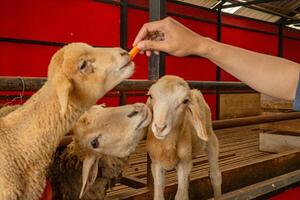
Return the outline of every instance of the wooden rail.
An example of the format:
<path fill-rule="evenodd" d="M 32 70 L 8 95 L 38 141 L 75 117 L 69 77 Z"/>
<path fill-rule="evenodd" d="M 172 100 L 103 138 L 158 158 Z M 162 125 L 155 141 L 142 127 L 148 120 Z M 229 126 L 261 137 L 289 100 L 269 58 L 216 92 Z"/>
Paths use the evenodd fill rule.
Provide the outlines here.
<path fill-rule="evenodd" d="M 268 156 L 257 159 L 251 160 L 243 165 L 238 165 L 234 167 L 223 170 L 222 173 L 223 180 L 222 187 L 222 192 L 225 193 L 232 191 L 263 181 L 300 169 L 300 150 L 295 150 L 287 152 L 281 153 Z M 208 175 L 200 177 L 192 177 L 190 184 L 190 193 L 192 197 L 191 199 L 207 199 L 212 197 L 212 190 L 209 177 Z M 148 200 L 153 199 L 153 191 L 149 188 L 145 187 L 140 189 L 135 190 L 122 195 L 122 199 L 133 200 Z M 177 183 L 167 184 L 165 190 L 165 199 L 173 199 L 176 193 L 177 189 Z"/>
<path fill-rule="evenodd" d="M 0 76 L 0 91 L 35 91 L 41 88 L 45 82 L 47 78 L 25 77 L 8 77 Z M 255 91 L 243 83 L 237 82 L 226 82 L 204 81 L 188 81 L 190 87 L 202 90 L 214 90 L 241 91 L 245 91 L 252 92 Z M 121 91 L 144 91 L 149 89 L 149 87 L 156 81 L 148 80 L 137 80 L 131 79 L 133 80 L 128 80 L 124 81 L 114 88 L 114 90 Z"/>
<path fill-rule="evenodd" d="M 300 112 L 290 112 L 292 113 L 288 113 L 269 115 L 256 116 L 250 117 L 246 117 L 233 119 L 219 120 L 213 121 L 213 127 L 216 131 L 216 129 L 221 129 L 235 127 L 245 126 L 249 125 L 267 123 L 280 121 L 296 119 L 300 118 Z"/>

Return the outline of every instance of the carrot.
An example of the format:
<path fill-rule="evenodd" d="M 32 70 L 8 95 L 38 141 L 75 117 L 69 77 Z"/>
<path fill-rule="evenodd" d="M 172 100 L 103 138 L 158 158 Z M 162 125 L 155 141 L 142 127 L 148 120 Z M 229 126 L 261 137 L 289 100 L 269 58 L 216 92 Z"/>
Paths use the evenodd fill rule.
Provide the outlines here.
<path fill-rule="evenodd" d="M 134 47 L 134 49 L 133 47 L 129 53 L 129 57 L 130 55 L 131 60 L 133 60 L 135 56 L 136 56 L 139 51 L 140 50 L 136 47 Z"/>

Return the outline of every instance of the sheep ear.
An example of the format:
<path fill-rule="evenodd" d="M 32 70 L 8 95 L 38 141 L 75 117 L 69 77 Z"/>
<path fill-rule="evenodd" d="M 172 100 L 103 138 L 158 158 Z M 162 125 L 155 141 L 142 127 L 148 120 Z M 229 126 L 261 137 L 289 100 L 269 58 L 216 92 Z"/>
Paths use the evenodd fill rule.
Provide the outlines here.
<path fill-rule="evenodd" d="M 58 98 L 61 108 L 61 115 L 64 116 L 67 110 L 69 98 L 70 92 L 72 91 L 73 87 L 72 83 L 70 81 L 65 75 L 61 74 L 57 74 L 54 79 L 53 82 Z"/>
<path fill-rule="evenodd" d="M 205 123 L 204 125 L 203 119 L 201 120 L 200 108 L 196 99 L 192 99 L 189 103 L 188 108 L 188 116 L 192 124 L 196 131 L 198 137 L 203 140 L 206 141 L 208 140 L 208 138 Z"/>
<path fill-rule="evenodd" d="M 82 186 L 79 198 L 82 198 L 83 194 L 87 191 L 94 182 L 96 179 L 98 172 L 98 165 L 99 159 L 94 155 L 88 155 L 90 156 L 86 156 L 83 162 L 82 173 Z"/>

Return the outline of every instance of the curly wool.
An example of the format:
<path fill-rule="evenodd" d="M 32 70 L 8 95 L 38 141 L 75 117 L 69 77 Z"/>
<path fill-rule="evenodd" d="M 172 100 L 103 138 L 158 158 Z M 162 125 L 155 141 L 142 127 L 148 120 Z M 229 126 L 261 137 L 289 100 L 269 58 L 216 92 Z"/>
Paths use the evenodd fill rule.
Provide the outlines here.
<path fill-rule="evenodd" d="M 82 165 L 83 159 L 86 153 L 83 148 L 78 145 L 74 140 L 64 149 L 58 149 L 54 155 L 53 162 L 50 166 L 48 172 L 48 176 L 53 188 L 53 199 L 64 200 L 70 200 L 79 199 L 80 192 L 82 183 Z M 127 163 L 128 158 L 120 158 L 104 155 L 100 155 L 99 166 L 99 172 L 96 180 L 90 189 L 84 194 L 82 199 L 86 200 L 97 199 L 104 199 L 107 189 L 114 186 L 117 181 L 121 178 L 122 173 L 122 169 Z"/>

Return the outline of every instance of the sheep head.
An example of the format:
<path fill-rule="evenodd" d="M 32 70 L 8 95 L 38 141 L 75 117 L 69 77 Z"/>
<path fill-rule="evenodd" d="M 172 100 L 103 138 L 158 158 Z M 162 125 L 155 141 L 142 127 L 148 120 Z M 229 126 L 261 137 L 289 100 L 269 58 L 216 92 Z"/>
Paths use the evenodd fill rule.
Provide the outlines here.
<path fill-rule="evenodd" d="M 125 157 L 134 151 L 139 141 L 145 136 L 146 128 L 150 123 L 152 116 L 150 110 L 145 104 L 137 103 L 136 104 L 117 107 L 105 108 L 100 105 L 94 106 L 81 117 L 73 129 L 74 139 L 86 152 L 86 154 L 83 163 L 83 169 L 82 173 L 83 183 L 80 198 L 84 193 L 94 183 L 98 170 L 98 162 L 102 155 L 105 155 L 119 157 Z"/>
<path fill-rule="evenodd" d="M 94 104 L 100 98 L 123 80 L 131 76 L 134 70 L 134 64 L 125 50 L 118 48 L 96 48 L 83 43 L 73 43 L 63 47 L 63 48 L 57 51 L 52 58 L 48 70 L 48 79 L 56 91 L 61 107 L 61 114 L 65 113 L 70 99 L 78 103 L 82 106 L 88 108 Z"/>
<path fill-rule="evenodd" d="M 200 113 L 200 109 L 198 102 L 198 98 L 192 91 L 189 87 L 186 81 L 179 77 L 175 76 L 167 75 L 158 80 L 155 84 L 153 84 L 149 90 L 147 104 L 153 113 L 153 118 L 151 126 L 151 129 L 154 135 L 158 139 L 163 139 L 167 137 L 174 130 L 178 130 L 184 122 L 186 116 L 188 120 L 189 120 L 195 129 L 198 136 L 202 139 L 206 141 L 207 139 L 207 135 L 205 125 L 201 119 Z"/>

